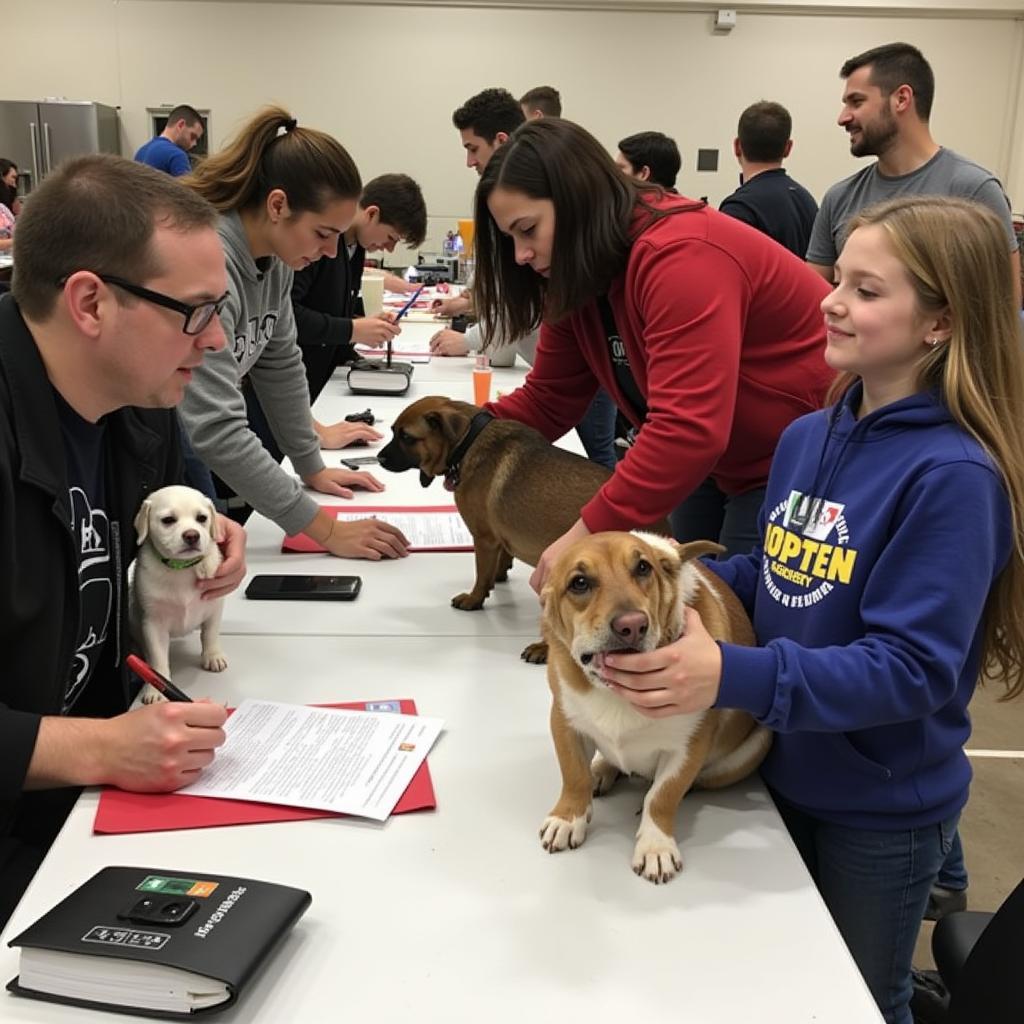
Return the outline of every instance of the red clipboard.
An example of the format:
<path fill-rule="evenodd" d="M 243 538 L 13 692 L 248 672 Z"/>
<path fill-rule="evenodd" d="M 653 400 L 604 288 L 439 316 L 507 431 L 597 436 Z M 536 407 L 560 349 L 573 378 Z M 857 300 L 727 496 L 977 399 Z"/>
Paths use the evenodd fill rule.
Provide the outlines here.
<path fill-rule="evenodd" d="M 124 834 L 338 817 L 347 817 L 333 812 L 255 802 L 183 795 L 174 793 L 156 794 L 135 793 L 109 787 L 101 792 L 92 832 L 103 834 Z M 436 807 L 436 800 L 427 762 L 423 761 L 391 813 L 396 814 Z M 329 704 L 317 706 L 362 710 L 370 706 L 396 701 L 374 701 Z M 405 699 L 397 701 L 403 714 L 417 715 L 415 701 Z"/>
<path fill-rule="evenodd" d="M 333 506 L 321 506 L 322 510 L 334 518 L 339 512 L 354 513 L 371 517 L 377 513 L 395 512 L 400 513 L 457 513 L 457 507 L 452 504 L 432 506 L 363 506 L 355 505 Z M 285 553 L 325 553 L 325 548 L 304 534 L 284 537 L 281 550 Z M 437 547 L 420 547 L 412 546 L 409 550 L 415 552 L 466 552 L 474 550 L 472 544 Z"/>

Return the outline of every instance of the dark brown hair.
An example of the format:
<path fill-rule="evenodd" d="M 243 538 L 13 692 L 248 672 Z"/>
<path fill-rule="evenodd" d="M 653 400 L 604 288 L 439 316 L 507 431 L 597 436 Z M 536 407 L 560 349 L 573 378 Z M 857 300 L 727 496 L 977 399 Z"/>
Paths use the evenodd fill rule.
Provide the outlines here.
<path fill-rule="evenodd" d="M 421 189 L 410 176 L 402 174 L 387 174 L 376 177 L 367 183 L 358 204 L 364 209 L 374 205 L 378 208 L 380 222 L 396 229 L 409 247 L 418 248 L 426 237 L 427 223 L 427 212 Z"/>
<path fill-rule="evenodd" d="M 783 160 L 792 131 L 792 119 L 786 108 L 777 102 L 761 101 L 746 108 L 739 118 L 737 134 L 744 159 L 754 163 L 771 163 Z"/>
<path fill-rule="evenodd" d="M 935 85 L 933 70 L 919 49 L 909 44 L 898 42 L 873 48 L 847 60 L 840 69 L 840 77 L 845 80 L 855 71 L 863 67 L 870 67 L 869 79 L 871 84 L 879 88 L 885 98 L 902 85 L 908 85 L 913 91 L 916 112 L 922 121 L 928 122 L 933 102 Z"/>
<path fill-rule="evenodd" d="M 493 143 L 498 133 L 510 134 L 526 120 L 519 102 L 507 90 L 500 88 L 488 88 L 475 95 L 454 111 L 452 118 L 454 127 L 459 130 L 470 130 L 489 144 Z"/>
<path fill-rule="evenodd" d="M 525 124 L 491 157 L 477 187 L 475 205 L 476 274 L 473 295 L 481 320 L 508 338 L 522 337 L 544 318 L 558 320 L 606 291 L 615 277 L 624 272 L 635 234 L 666 215 L 703 208 L 703 203 L 658 210 L 653 204 L 665 195 L 663 188 L 634 180 L 620 170 L 598 140 L 573 122 L 545 117 Z M 551 200 L 556 214 L 550 277 L 546 281 L 530 268 L 516 264 L 512 240 L 500 232 L 488 208 L 488 198 L 497 186 L 534 198 Z"/>
<path fill-rule="evenodd" d="M 545 117 L 562 117 L 562 107 L 560 94 L 558 90 L 551 86 L 539 86 L 529 90 L 520 97 L 519 104 L 529 110 L 539 110 Z"/>
<path fill-rule="evenodd" d="M 361 191 L 361 181 L 356 165 L 345 149 L 332 137 L 318 130 L 298 126 L 296 120 L 282 107 L 268 107 L 257 114 L 226 147 L 208 158 L 183 180 L 222 212 L 258 207 L 273 189 L 281 189 L 286 194 L 291 212 L 320 211 L 330 202 L 337 199 L 357 199 Z"/>
<path fill-rule="evenodd" d="M 35 190 L 20 217 L 14 237 L 14 269 L 12 292 L 25 316 L 40 323 L 50 318 L 58 296 L 57 281 L 79 270 L 119 276 L 141 284 L 164 272 L 153 251 L 152 239 L 157 223 L 184 232 L 216 227 L 218 213 L 209 203 L 181 184 L 181 179 L 118 156 L 101 154 L 74 158 L 64 163 Z M 118 300 L 128 304 L 135 300 L 117 290 Z"/>

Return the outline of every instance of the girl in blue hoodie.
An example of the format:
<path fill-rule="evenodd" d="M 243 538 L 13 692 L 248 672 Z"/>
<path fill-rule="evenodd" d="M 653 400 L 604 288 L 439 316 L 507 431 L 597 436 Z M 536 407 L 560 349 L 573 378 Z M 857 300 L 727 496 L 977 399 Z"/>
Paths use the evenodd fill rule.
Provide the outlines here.
<path fill-rule="evenodd" d="M 838 372 L 832 408 L 798 419 L 781 435 L 760 517 L 761 545 L 750 554 L 708 565 L 737 592 L 752 618 L 760 647 L 715 644 L 691 609 L 680 641 L 652 653 L 608 656 L 608 682 L 652 718 L 720 707 L 745 709 L 778 734 L 761 774 L 888 1024 L 910 1024 L 911 958 L 930 889 L 952 841 L 972 774 L 963 746 L 971 731 L 967 708 L 979 676 L 1001 677 L 1011 698 L 1024 690 L 1024 364 L 1003 226 L 983 207 L 953 198 L 906 197 L 871 208 L 855 218 L 836 269 L 837 287 L 822 303 L 827 329 L 827 362 Z"/>

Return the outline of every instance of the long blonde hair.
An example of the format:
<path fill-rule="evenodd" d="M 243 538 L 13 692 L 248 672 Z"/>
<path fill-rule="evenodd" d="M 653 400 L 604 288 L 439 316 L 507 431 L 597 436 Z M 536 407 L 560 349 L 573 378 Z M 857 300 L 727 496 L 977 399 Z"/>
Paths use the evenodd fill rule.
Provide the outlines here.
<path fill-rule="evenodd" d="M 951 197 L 907 196 L 867 208 L 849 223 L 848 234 L 863 226 L 878 226 L 885 232 L 893 251 L 906 268 L 922 311 L 928 314 L 948 313 L 952 329 L 948 342 L 924 349 L 919 376 L 920 389 L 937 388 L 953 419 L 985 449 L 1001 473 L 1009 497 L 1013 528 L 1013 551 L 990 593 L 985 607 L 981 679 L 1002 678 L 1007 690 L 1004 701 L 1024 693 L 1024 340 L 1015 299 L 1006 228 L 992 212 L 979 204 Z M 844 372 L 833 385 L 833 397 L 841 396 L 858 377 Z"/>
<path fill-rule="evenodd" d="M 355 164 L 348 152 L 332 136 L 317 130 L 300 126 L 288 111 L 271 105 L 257 113 L 225 147 L 199 164 L 193 173 L 181 179 L 222 212 L 258 206 L 274 188 L 285 191 L 291 212 L 320 211 L 333 199 L 355 199 L 361 194 L 361 180 Z"/>

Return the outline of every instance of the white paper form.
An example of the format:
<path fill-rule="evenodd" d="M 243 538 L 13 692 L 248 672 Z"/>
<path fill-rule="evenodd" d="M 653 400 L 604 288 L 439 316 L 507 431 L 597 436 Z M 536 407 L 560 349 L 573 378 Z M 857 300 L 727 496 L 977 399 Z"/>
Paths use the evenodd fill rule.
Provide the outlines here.
<path fill-rule="evenodd" d="M 246 699 L 225 722 L 226 741 L 198 781 L 178 791 L 182 794 L 257 801 L 326 810 L 382 820 L 387 818 L 444 727 L 443 719 L 335 708 L 322 708 Z"/>
<path fill-rule="evenodd" d="M 339 521 L 353 521 L 365 519 L 368 515 L 390 524 L 401 530 L 409 541 L 411 550 L 432 550 L 445 551 L 472 550 L 474 546 L 473 537 L 461 516 L 455 508 L 440 511 L 412 510 L 404 512 L 367 509 L 359 511 L 347 510 L 336 514 Z"/>

